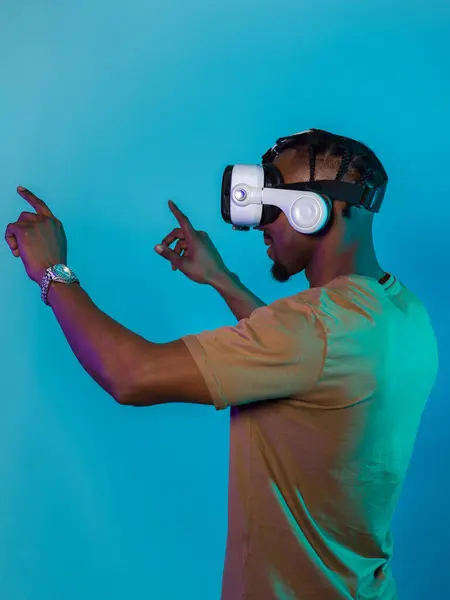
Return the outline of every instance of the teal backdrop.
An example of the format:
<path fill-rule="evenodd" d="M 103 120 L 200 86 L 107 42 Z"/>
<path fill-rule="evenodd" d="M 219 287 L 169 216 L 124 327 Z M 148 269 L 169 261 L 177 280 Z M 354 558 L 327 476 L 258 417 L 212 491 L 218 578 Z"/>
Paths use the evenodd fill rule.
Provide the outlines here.
<path fill-rule="evenodd" d="M 276 138 L 316 126 L 364 141 L 381 157 L 391 179 L 382 212 L 376 219 L 375 236 L 381 264 L 419 295 L 430 311 L 440 345 L 440 375 L 424 414 L 413 457 L 393 525 L 396 543 L 393 564 L 401 600 L 450 597 L 448 570 L 450 523 L 448 498 L 450 349 L 449 208 L 450 5 L 442 1 L 264 0 L 163 0 L 72 0 L 1 0 L 0 7 L 0 217 L 4 227 L 28 208 L 14 189 L 23 184 L 45 200 L 64 224 L 69 244 L 69 263 L 99 307 L 127 327 L 155 342 L 167 342 L 186 334 L 236 323 L 232 313 L 213 289 L 190 282 L 152 249 L 177 224 L 166 203 L 172 198 L 200 229 L 208 231 L 228 265 L 266 303 L 307 288 L 302 274 L 283 285 L 272 280 L 261 232 L 235 232 L 221 220 L 219 193 L 223 168 L 229 163 L 256 163 Z M 226 537 L 229 412 L 203 406 L 175 404 L 143 409 L 121 407 L 89 378 L 72 353 L 50 309 L 41 302 L 37 285 L 28 279 L 21 263 L 4 242 L 0 249 L 1 288 L 0 497 L 0 597 L 5 600 L 219 600 Z"/>

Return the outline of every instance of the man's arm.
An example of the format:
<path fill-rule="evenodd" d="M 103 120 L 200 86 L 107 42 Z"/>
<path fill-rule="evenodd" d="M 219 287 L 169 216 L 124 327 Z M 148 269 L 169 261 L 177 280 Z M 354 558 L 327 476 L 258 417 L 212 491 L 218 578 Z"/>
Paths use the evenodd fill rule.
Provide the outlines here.
<path fill-rule="evenodd" d="M 166 402 L 186 402 L 223 405 L 223 400 L 217 390 L 217 382 L 206 365 L 204 352 L 191 341 L 188 350 L 186 338 L 163 344 L 154 344 L 125 328 L 98 308 L 80 285 L 52 282 L 47 298 L 71 348 L 81 364 L 92 378 L 121 404 L 148 405 Z M 67 244 L 64 228 L 45 202 L 23 187 L 17 187 L 18 192 L 36 212 L 22 212 L 17 221 L 7 225 L 5 239 L 14 256 L 21 258 L 28 276 L 39 285 L 48 266 L 67 263 Z M 246 319 L 241 319 L 238 325 L 241 329 L 245 327 Z M 236 294 L 235 290 L 228 293 L 233 300 Z M 246 314 L 254 312 L 247 307 Z M 235 335 L 241 340 L 241 331 Z M 230 343 L 234 352 L 234 340 Z M 226 333 L 233 328 L 224 328 Z"/>
<path fill-rule="evenodd" d="M 267 305 L 243 285 L 238 276 L 230 271 L 224 272 L 213 281 L 209 283 L 224 299 L 238 321 L 244 318 L 248 318 L 254 310 Z"/>
<path fill-rule="evenodd" d="M 213 405 L 212 398 L 204 379 L 196 363 L 182 340 L 177 340 L 164 344 L 153 343 L 127 329 L 99 309 L 80 285 L 53 282 L 50 287 L 48 301 L 72 350 L 87 373 L 108 393 L 120 404 L 139 406 L 146 406 L 169 402 L 186 402 Z"/>

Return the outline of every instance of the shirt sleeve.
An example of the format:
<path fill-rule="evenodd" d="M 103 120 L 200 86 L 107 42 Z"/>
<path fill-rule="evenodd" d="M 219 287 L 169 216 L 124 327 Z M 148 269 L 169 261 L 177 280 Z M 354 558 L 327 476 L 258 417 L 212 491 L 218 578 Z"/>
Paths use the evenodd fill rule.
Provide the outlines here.
<path fill-rule="evenodd" d="M 267 400 L 287 398 L 304 394 L 312 388 L 321 374 L 326 350 L 326 337 L 324 329 L 310 306 L 291 297 L 279 300 L 269 305 L 256 309 L 249 318 L 242 319 L 236 326 L 227 326 L 193 335 L 188 335 L 181 338 L 188 348 L 205 380 L 217 411 L 232 406 Z"/>

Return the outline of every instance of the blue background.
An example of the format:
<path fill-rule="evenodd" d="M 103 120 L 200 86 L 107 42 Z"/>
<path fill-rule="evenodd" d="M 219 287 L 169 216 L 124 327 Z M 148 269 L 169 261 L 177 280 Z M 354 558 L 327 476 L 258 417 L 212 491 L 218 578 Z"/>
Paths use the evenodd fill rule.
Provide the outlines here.
<path fill-rule="evenodd" d="M 450 8 L 447 3 L 399 0 L 353 1 L 235 0 L 96 1 L 2 0 L 0 10 L 0 102 L 2 129 L 0 141 L 0 217 L 4 227 L 28 207 L 14 189 L 23 184 L 43 198 L 64 223 L 69 243 L 69 262 L 98 306 L 124 325 L 157 343 L 236 322 L 216 291 L 189 281 L 152 250 L 176 224 L 166 200 L 174 199 L 197 227 L 208 231 L 228 265 L 266 303 L 306 288 L 303 275 L 281 285 L 272 280 L 261 232 L 235 233 L 221 219 L 219 198 L 222 170 L 228 163 L 256 163 L 276 138 L 315 126 L 364 141 L 380 156 L 391 179 L 382 213 L 376 219 L 375 238 L 381 265 L 417 293 L 429 308 L 440 344 L 441 373 L 425 412 L 411 465 L 394 521 L 395 548 L 394 568 L 401 600 L 429 599 L 432 587 L 441 598 L 450 596 L 448 573 L 449 375 L 449 205 L 448 197 Z M 40 300 L 39 291 L 4 242 L 0 249 L 1 288 L 0 519 L 0 596 L 6 600 L 219 599 L 226 536 L 229 414 L 209 407 L 174 404 L 144 409 L 122 408 L 92 381 L 75 359 L 51 311 Z"/>

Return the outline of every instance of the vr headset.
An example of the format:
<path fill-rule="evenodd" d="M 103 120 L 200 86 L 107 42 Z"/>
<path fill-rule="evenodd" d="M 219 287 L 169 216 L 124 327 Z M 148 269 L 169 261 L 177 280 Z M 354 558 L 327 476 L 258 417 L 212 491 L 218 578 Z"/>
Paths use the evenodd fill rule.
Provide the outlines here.
<path fill-rule="evenodd" d="M 379 211 L 384 197 L 388 181 L 387 174 L 373 152 L 359 142 L 321 130 L 314 129 L 278 139 L 274 146 L 263 155 L 261 165 L 230 165 L 225 168 L 222 181 L 221 202 L 222 217 L 225 222 L 233 225 L 233 229 L 245 231 L 273 223 L 283 211 L 291 226 L 297 231 L 304 234 L 315 234 L 324 230 L 331 217 L 333 200 L 340 200 L 375 213 Z M 378 181 L 369 181 L 363 177 L 363 182 L 351 183 L 336 180 L 321 180 L 286 184 L 280 171 L 272 162 L 284 150 L 304 144 L 307 148 L 336 143 L 344 148 L 349 162 L 352 155 L 361 154 L 367 157 L 372 164 L 377 164 Z M 314 167 L 310 165 L 313 180 Z"/>

